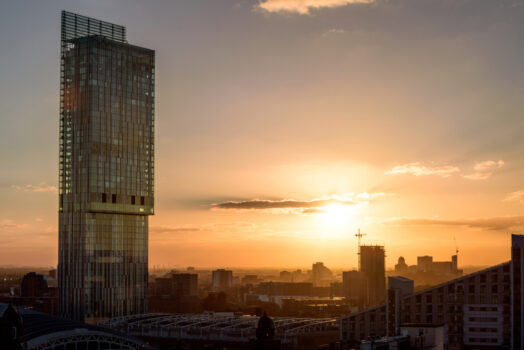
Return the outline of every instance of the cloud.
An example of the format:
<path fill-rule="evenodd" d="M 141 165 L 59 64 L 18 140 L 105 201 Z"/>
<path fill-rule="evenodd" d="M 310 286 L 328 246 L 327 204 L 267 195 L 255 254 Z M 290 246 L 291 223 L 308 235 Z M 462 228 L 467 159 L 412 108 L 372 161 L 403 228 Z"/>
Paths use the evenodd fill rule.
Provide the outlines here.
<path fill-rule="evenodd" d="M 311 209 L 316 209 L 332 205 L 356 205 L 360 203 L 347 199 L 330 198 L 328 199 L 317 199 L 308 201 L 294 200 L 265 200 L 257 199 L 241 201 L 230 201 L 212 204 L 211 208 L 215 210 L 283 210 L 304 209 L 304 211 Z"/>
<path fill-rule="evenodd" d="M 332 34 L 341 34 L 345 33 L 345 30 L 343 29 L 330 29 L 323 32 L 322 37 L 327 37 Z"/>
<path fill-rule="evenodd" d="M 485 180 L 491 177 L 493 173 L 491 172 L 484 172 L 486 173 L 480 172 L 474 172 L 476 173 L 466 174 L 468 175 L 463 175 L 464 178 L 471 180 Z"/>
<path fill-rule="evenodd" d="M 440 166 L 426 166 L 419 162 L 410 163 L 396 166 L 392 169 L 385 172 L 385 174 L 410 174 L 416 176 L 436 175 L 445 178 L 450 177 L 452 174 L 461 172 L 459 167 L 450 165 Z M 497 161 L 490 160 L 481 162 L 475 164 L 473 168 L 475 170 L 473 173 L 461 175 L 462 177 L 471 180 L 485 180 L 491 177 L 495 169 L 500 168 L 504 165 L 504 160 L 499 160 Z"/>
<path fill-rule="evenodd" d="M 19 226 L 12 221 L 12 220 L 5 219 L 0 222 L 0 228 L 5 229 L 12 228 L 16 228 Z"/>
<path fill-rule="evenodd" d="M 50 192 L 57 193 L 57 187 L 52 185 L 48 185 L 45 181 L 37 185 L 28 184 L 22 186 L 18 185 L 12 185 L 11 187 L 19 191 L 32 192 Z"/>
<path fill-rule="evenodd" d="M 398 219 L 394 219 L 384 222 L 388 224 L 406 226 L 459 226 L 473 228 L 477 228 L 489 230 L 500 230 L 519 229 L 524 228 L 524 216 L 504 216 L 502 217 L 495 217 L 479 219 L 446 220 L 440 219 L 408 219 L 404 218 Z"/>
<path fill-rule="evenodd" d="M 450 176 L 454 173 L 461 171 L 458 167 L 449 165 L 443 166 L 436 166 L 434 167 L 422 165 L 422 164 L 418 162 L 415 162 L 396 166 L 392 169 L 385 172 L 385 174 L 410 174 L 415 176 L 419 176 L 436 175 L 445 178 Z"/>
<path fill-rule="evenodd" d="M 201 230 L 200 228 L 192 227 L 178 227 L 158 226 L 153 226 L 149 228 L 149 232 L 154 233 L 179 233 L 196 232 Z"/>
<path fill-rule="evenodd" d="M 211 210 L 231 210 L 254 211 L 266 211 L 276 213 L 311 214 L 314 213 L 326 213 L 325 208 L 333 205 L 342 206 L 356 206 L 369 204 L 380 197 L 394 195 L 391 193 L 370 193 L 364 192 L 357 194 L 352 192 L 338 195 L 332 195 L 328 197 L 319 198 L 311 200 L 297 200 L 293 199 L 279 200 L 273 200 L 255 199 L 232 201 L 225 201 L 211 204 Z"/>
<path fill-rule="evenodd" d="M 356 197 L 360 199 L 369 200 L 374 199 L 378 197 L 388 196 L 392 196 L 395 194 L 391 193 L 386 193 L 382 192 L 376 193 L 370 193 L 372 194 L 365 192 L 358 194 Z"/>
<path fill-rule="evenodd" d="M 493 167 L 497 167 L 500 168 L 504 165 L 504 161 L 502 160 L 497 161 L 489 160 L 487 161 L 486 161 L 478 163 L 474 166 L 474 170 L 479 171 L 484 171 L 492 169 Z"/>
<path fill-rule="evenodd" d="M 524 190 L 518 190 L 507 195 L 504 201 L 513 201 L 524 202 Z"/>
<path fill-rule="evenodd" d="M 326 210 L 318 208 L 310 208 L 306 209 L 303 209 L 302 212 L 304 214 L 319 214 L 326 213 Z"/>
<path fill-rule="evenodd" d="M 239 230 L 237 229 L 246 230 L 252 230 L 256 228 L 258 226 L 254 223 L 250 222 L 238 221 L 234 221 L 236 222 L 221 222 L 206 224 L 205 227 L 214 230 Z"/>
<path fill-rule="evenodd" d="M 292 13 L 297 13 L 302 15 L 306 15 L 310 14 L 310 11 L 314 9 L 339 7 L 357 3 L 370 3 L 375 1 L 373 0 L 259 0 L 259 4 L 255 7 L 271 13 L 287 12 Z"/>
<path fill-rule="evenodd" d="M 493 169 L 501 168 L 504 164 L 504 160 L 493 161 L 492 159 L 487 161 L 480 162 L 475 164 L 474 168 L 475 172 L 470 174 L 463 175 L 464 178 L 471 180 L 485 180 L 489 178 L 493 175 Z"/>
<path fill-rule="evenodd" d="M 0 229 L 6 229 L 4 230 L 13 229 L 20 229 L 26 228 L 30 227 L 26 224 L 21 224 L 17 223 L 12 220 L 8 219 L 4 219 L 0 221 Z"/>

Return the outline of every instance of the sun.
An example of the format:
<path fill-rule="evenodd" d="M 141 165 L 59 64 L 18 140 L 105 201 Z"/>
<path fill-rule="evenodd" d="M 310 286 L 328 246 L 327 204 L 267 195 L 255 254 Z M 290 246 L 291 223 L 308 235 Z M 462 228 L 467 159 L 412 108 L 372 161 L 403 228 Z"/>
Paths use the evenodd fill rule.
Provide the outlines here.
<path fill-rule="evenodd" d="M 321 209 L 324 210 L 319 215 L 319 219 L 320 228 L 324 234 L 340 236 L 346 234 L 350 230 L 353 223 L 353 209 L 351 206 L 338 204 L 332 204 Z"/>

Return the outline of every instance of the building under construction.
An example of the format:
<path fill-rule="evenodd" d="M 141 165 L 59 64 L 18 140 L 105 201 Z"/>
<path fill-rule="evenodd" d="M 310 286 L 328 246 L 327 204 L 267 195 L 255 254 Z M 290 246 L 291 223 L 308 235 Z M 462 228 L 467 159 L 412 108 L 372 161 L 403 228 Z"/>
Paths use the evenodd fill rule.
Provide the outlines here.
<path fill-rule="evenodd" d="M 360 271 L 364 278 L 366 285 L 366 290 L 364 304 L 367 306 L 377 305 L 385 300 L 386 287 L 385 264 L 385 251 L 384 246 L 377 246 L 365 245 L 360 247 Z"/>
<path fill-rule="evenodd" d="M 358 239 L 359 270 L 347 271 L 343 273 L 343 287 L 345 296 L 354 304 L 360 308 L 372 307 L 384 301 L 386 293 L 385 253 L 384 246 L 374 245 L 361 245 L 360 242 L 362 237 L 367 234 L 361 233 L 359 229 L 355 235 Z"/>

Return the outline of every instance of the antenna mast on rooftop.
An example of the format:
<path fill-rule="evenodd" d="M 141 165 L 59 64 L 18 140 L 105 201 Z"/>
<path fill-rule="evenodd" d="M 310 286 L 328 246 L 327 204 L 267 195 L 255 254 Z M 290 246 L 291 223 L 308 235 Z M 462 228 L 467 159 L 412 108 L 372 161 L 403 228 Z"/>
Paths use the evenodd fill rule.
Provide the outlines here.
<path fill-rule="evenodd" d="M 361 238 L 366 235 L 368 234 L 364 233 L 361 233 L 360 229 L 360 227 L 355 235 L 356 238 L 357 236 L 358 242 L 358 256 L 359 254 L 358 261 L 358 271 L 360 271 L 361 267 Z"/>

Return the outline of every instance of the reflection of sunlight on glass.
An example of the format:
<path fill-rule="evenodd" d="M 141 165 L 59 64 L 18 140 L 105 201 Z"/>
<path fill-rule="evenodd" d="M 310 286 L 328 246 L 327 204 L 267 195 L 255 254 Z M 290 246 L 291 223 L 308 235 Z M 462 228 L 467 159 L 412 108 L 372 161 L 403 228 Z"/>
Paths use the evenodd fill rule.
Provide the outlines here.
<path fill-rule="evenodd" d="M 336 204 L 333 204 L 322 208 L 323 212 L 318 215 L 318 219 L 319 229 L 322 234 L 334 237 L 341 237 L 347 234 L 352 229 L 353 221 L 353 216 L 355 208 L 352 206 Z"/>

